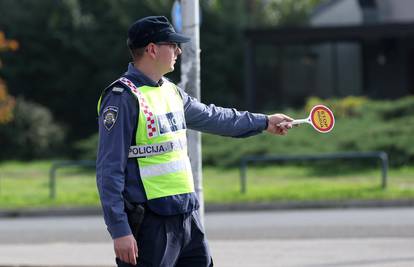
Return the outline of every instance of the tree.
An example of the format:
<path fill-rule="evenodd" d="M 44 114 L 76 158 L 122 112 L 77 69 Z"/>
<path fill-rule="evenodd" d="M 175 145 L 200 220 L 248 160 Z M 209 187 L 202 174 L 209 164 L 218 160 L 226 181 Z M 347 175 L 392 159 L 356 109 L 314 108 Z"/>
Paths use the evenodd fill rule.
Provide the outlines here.
<path fill-rule="evenodd" d="M 13 117 L 13 109 L 15 105 L 15 99 L 11 96 L 8 93 L 6 84 L 4 80 L 0 78 L 0 125 L 7 123 L 11 121 Z M 0 52 L 11 51 L 16 51 L 19 46 L 18 42 L 15 40 L 6 40 L 4 32 L 0 31 Z M 2 67 L 2 63 L 0 58 L 0 68 Z"/>
<path fill-rule="evenodd" d="M 293 26 L 302 24 L 306 23 L 310 13 L 316 5 L 322 1 L 320 0 L 269 0 L 263 7 L 262 12 L 265 19 L 264 24 L 274 25 Z"/>
<path fill-rule="evenodd" d="M 137 1 L 117 0 L 84 1 L 74 0 L 38 1 L 26 0 L 1 0 L 0 5 L 0 10 L 8 10 L 0 15 L 0 28 L 6 28 L 8 33 L 22 42 L 17 57 L 5 57 L 9 66 L 4 73 L 15 95 L 24 97 L 28 100 L 38 103 L 50 109 L 57 120 L 66 124 L 67 134 L 70 142 L 88 136 L 97 130 L 96 115 L 96 103 L 102 90 L 112 81 L 125 71 L 126 65 L 130 58 L 126 45 L 126 34 L 128 26 L 137 18 L 149 15 L 160 14 L 168 15 L 172 1 L 154 0 Z"/>
<path fill-rule="evenodd" d="M 97 131 L 96 112 L 96 103 L 101 91 L 125 71 L 126 64 L 130 59 L 125 40 L 128 26 L 136 19 L 150 15 L 164 15 L 169 17 L 173 0 L 102 0 L 98 1 L 64 0 L 35 1 L 31 0 L 0 0 L 0 10 L 8 10 L 0 15 L 0 29 L 4 29 L 7 34 L 20 42 L 20 49 L 13 55 L 5 54 L 3 58 L 8 67 L 1 71 L 10 88 L 10 93 L 16 96 L 22 96 L 29 101 L 37 103 L 50 109 L 58 122 L 66 124 L 68 144 L 86 137 Z M 201 84 L 203 101 L 228 106 L 243 107 L 244 67 L 243 49 L 245 41 L 243 31 L 246 27 L 253 27 L 267 25 L 276 25 L 285 21 L 305 21 L 301 19 L 281 19 L 289 15 L 289 11 L 304 14 L 302 6 L 293 2 L 310 3 L 318 0 L 242 0 L 238 1 L 222 0 L 202 0 L 201 51 Z M 178 82 L 180 76 L 179 70 L 168 77 Z M 280 6 L 283 16 L 273 15 Z"/>
<path fill-rule="evenodd" d="M 217 0 L 211 0 L 209 1 L 201 1 L 203 15 L 203 19 L 201 29 L 201 79 L 202 95 L 203 101 L 210 102 L 226 106 L 234 106 L 242 109 L 246 104 L 243 97 L 244 87 L 244 49 L 245 41 L 244 30 L 248 28 L 302 25 L 306 23 L 310 13 L 316 4 L 322 0 L 247 0 L 239 1 Z"/>

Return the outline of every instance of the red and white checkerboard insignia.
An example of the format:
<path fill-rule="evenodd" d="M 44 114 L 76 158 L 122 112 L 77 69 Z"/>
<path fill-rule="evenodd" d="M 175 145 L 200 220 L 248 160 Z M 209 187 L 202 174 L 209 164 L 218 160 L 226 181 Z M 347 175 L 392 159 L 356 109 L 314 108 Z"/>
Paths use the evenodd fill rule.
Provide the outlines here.
<path fill-rule="evenodd" d="M 158 132 L 156 126 L 155 120 L 155 116 L 154 116 L 146 102 L 146 101 L 143 95 L 135 85 L 128 79 L 124 77 L 123 77 L 118 80 L 130 88 L 132 92 L 136 95 L 139 100 L 140 109 L 142 110 L 145 116 L 146 120 L 147 135 L 150 138 L 158 136 Z"/>

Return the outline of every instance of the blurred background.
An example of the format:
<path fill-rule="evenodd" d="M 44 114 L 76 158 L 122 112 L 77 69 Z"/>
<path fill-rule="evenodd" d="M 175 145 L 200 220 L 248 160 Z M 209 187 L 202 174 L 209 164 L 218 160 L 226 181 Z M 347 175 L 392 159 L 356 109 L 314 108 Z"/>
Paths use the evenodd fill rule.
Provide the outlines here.
<path fill-rule="evenodd" d="M 201 29 L 201 98 L 203 102 L 255 112 L 283 112 L 295 118 L 306 118 L 313 105 L 321 103 L 331 107 L 336 117 L 336 126 L 330 134 L 320 134 L 307 124 L 291 130 L 288 136 L 279 138 L 264 134 L 246 139 L 235 139 L 203 134 L 203 156 L 205 197 L 207 204 L 305 201 L 384 200 L 410 200 L 414 198 L 414 143 L 412 137 L 414 130 L 414 28 L 413 1 L 393 0 L 206 0 L 200 1 Z M 124 72 L 130 59 L 126 44 L 126 32 L 129 25 L 138 18 L 156 14 L 170 17 L 174 0 L 108 0 L 92 1 L 70 0 L 0 0 L 0 209 L 64 207 L 99 207 L 93 166 L 96 155 L 97 133 L 96 105 L 101 91 Z M 239 166 L 245 156 L 319 155 L 326 153 L 359 153 L 372 151 L 385 152 L 388 157 L 387 184 L 385 189 L 378 157 L 335 159 L 266 162 L 249 165 L 246 193 L 241 192 Z M 178 84 L 181 71 L 177 68 L 169 77 Z"/>
<path fill-rule="evenodd" d="M 263 113 L 281 112 L 298 119 L 306 118 L 314 104 L 325 104 L 333 110 L 336 120 L 334 130 L 324 135 L 306 124 L 293 129 L 284 137 L 275 137 L 266 133 L 245 139 L 231 138 L 202 134 L 203 183 L 206 208 L 205 225 L 217 266 L 302 266 L 413 266 L 414 230 L 414 138 L 414 0 L 201 0 L 200 4 L 201 102 Z M 149 15 L 164 15 L 171 19 L 174 0 L 0 0 L 0 266 L 114 266 L 114 253 L 101 214 L 94 169 L 97 143 L 97 101 L 103 89 L 125 72 L 130 58 L 126 45 L 127 28 L 137 19 Z M 176 71 L 167 76 L 176 83 L 180 83 L 180 69 L 177 61 Z M 326 210 L 302 210 L 321 207 L 337 208 Z"/>

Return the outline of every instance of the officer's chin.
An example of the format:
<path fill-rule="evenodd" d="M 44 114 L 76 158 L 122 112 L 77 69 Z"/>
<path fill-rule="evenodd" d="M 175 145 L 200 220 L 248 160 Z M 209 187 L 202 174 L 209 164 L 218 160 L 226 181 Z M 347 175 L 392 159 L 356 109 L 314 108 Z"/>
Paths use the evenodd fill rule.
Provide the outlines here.
<path fill-rule="evenodd" d="M 173 72 L 175 68 L 174 67 L 173 65 L 172 67 L 168 68 L 170 69 L 166 71 L 165 74 Z"/>

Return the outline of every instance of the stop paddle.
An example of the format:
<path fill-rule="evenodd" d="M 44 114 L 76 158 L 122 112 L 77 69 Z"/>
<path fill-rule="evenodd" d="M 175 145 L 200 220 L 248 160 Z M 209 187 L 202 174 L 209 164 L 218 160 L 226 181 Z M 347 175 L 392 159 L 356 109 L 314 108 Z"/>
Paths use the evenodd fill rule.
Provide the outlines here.
<path fill-rule="evenodd" d="M 333 129 L 335 122 L 334 116 L 332 111 L 327 107 L 323 105 L 317 105 L 312 108 L 308 117 L 309 118 L 293 120 L 291 125 L 297 125 L 305 123 L 312 125 L 315 130 L 322 133 L 327 133 L 331 131 Z"/>

